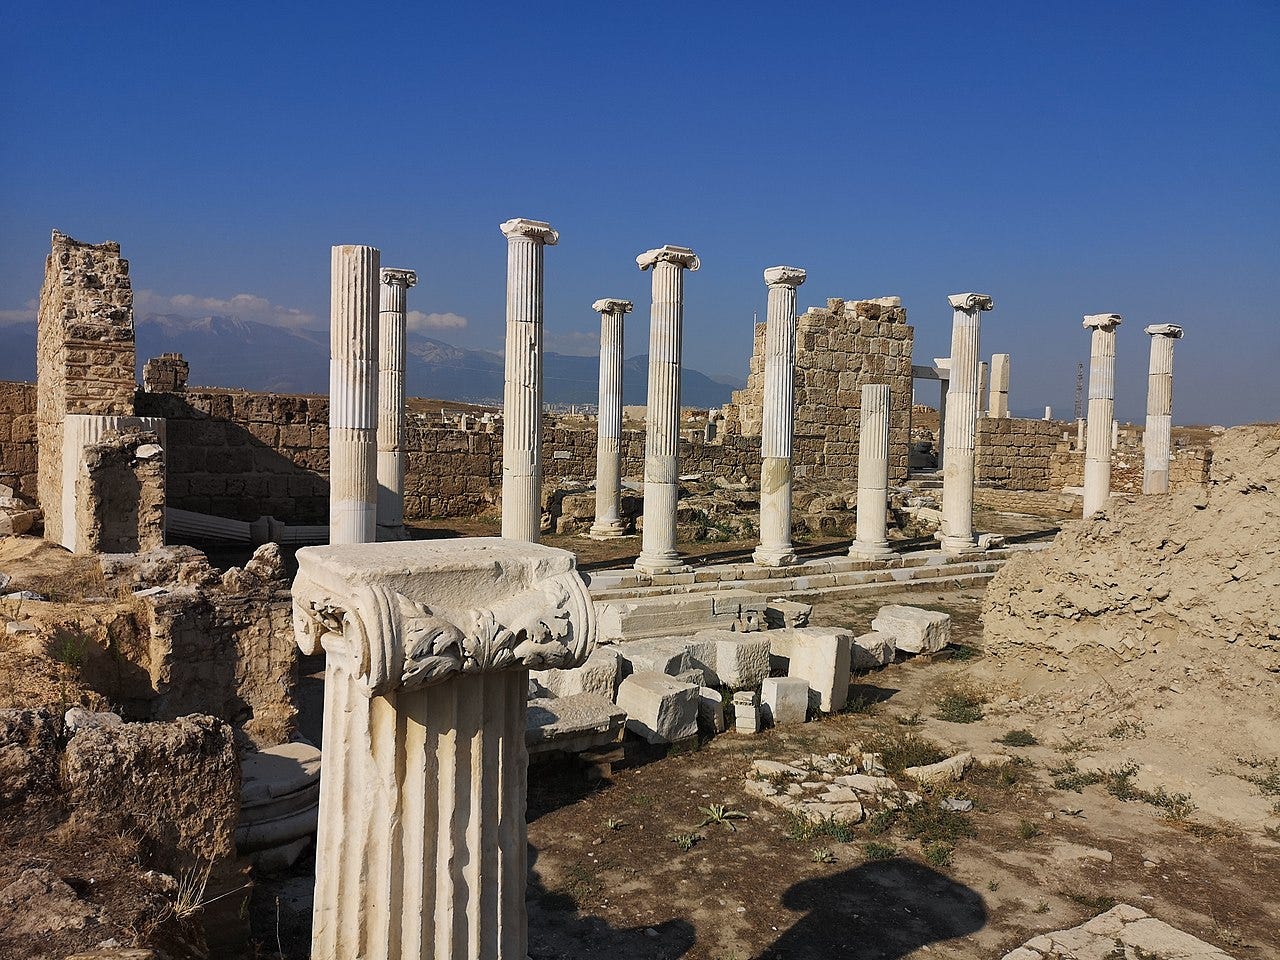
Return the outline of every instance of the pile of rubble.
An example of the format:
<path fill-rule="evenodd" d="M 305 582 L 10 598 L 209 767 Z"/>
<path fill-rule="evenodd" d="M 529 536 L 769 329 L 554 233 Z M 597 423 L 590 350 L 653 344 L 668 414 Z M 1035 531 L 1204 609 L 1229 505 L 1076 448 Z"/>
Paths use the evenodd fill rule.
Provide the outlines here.
<path fill-rule="evenodd" d="M 42 513 L 35 504 L 19 495 L 14 485 L 0 481 L 0 536 L 20 536 L 33 530 L 42 520 Z"/>

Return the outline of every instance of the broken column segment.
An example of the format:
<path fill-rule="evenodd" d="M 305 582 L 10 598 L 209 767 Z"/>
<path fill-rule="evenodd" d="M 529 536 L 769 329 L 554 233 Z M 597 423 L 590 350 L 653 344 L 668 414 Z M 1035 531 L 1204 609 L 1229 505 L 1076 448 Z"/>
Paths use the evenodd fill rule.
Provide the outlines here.
<path fill-rule="evenodd" d="M 1010 376 L 1010 353 L 992 354 L 990 373 L 990 398 L 988 416 L 992 418 L 1004 419 L 1009 417 L 1008 399 Z"/>
<path fill-rule="evenodd" d="M 543 346 L 544 246 L 558 243 L 558 233 L 546 222 L 515 218 L 499 225 L 508 243 L 502 480 L 502 537 L 536 543 L 540 535 L 541 519 Z"/>
<path fill-rule="evenodd" d="M 859 444 L 858 489 L 856 508 L 856 538 L 850 548 L 849 556 L 863 558 L 883 557 L 892 553 L 887 540 L 889 452 L 890 406 L 890 387 L 886 384 L 867 384 L 862 387 Z"/>
<path fill-rule="evenodd" d="M 942 519 L 942 549 L 952 554 L 978 549 L 973 524 L 976 425 L 978 402 L 978 359 L 980 351 L 980 313 L 993 309 L 993 299 L 988 294 L 964 293 L 948 297 L 954 311 L 949 385 L 946 402 L 946 425 Z"/>
<path fill-rule="evenodd" d="M 538 545 L 491 538 L 307 548 L 298 551 L 299 572 L 292 588 L 297 643 L 308 655 L 325 651 L 325 756 L 321 784 L 311 956 L 329 958 L 357 957 L 522 960 L 527 956 L 526 885 L 526 700 L 530 669 L 569 668 L 585 660 L 594 641 L 594 610 L 571 553 Z"/>
<path fill-rule="evenodd" d="M 796 337 L 797 333 L 796 292 L 807 276 L 803 269 L 777 265 L 763 271 L 768 290 L 765 344 L 765 383 L 762 412 L 760 545 L 753 553 L 754 563 L 764 566 L 784 566 L 797 562 L 791 541 L 792 482 L 792 454 L 794 427 Z"/>
<path fill-rule="evenodd" d="M 1086 448 L 1084 471 L 1083 515 L 1086 519 L 1104 507 L 1110 497 L 1111 427 L 1114 415 L 1114 379 L 1116 348 L 1116 330 L 1123 320 L 1119 314 L 1100 314 L 1083 317 L 1083 327 L 1092 331 L 1091 343 L 1088 410 L 1088 422 L 1085 440 Z"/>
<path fill-rule="evenodd" d="M 589 534 L 592 538 L 605 539 L 626 535 L 626 526 L 620 516 L 621 451 L 623 394 L 622 387 L 624 342 L 623 337 L 624 317 L 634 307 L 631 301 L 609 298 L 596 301 L 592 306 L 601 316 L 595 518 Z"/>
<path fill-rule="evenodd" d="M 1169 468 L 1171 452 L 1172 373 L 1174 341 L 1183 338 L 1183 327 L 1173 324 L 1148 325 L 1144 330 L 1151 338 L 1146 421 L 1143 435 L 1144 461 L 1143 494 L 1167 493 L 1169 489 Z"/>
<path fill-rule="evenodd" d="M 636 258 L 639 269 L 653 271 L 646 434 L 642 550 L 635 564 L 637 569 L 651 574 L 680 571 L 685 566 L 675 548 L 679 481 L 678 449 L 680 422 L 680 385 L 683 315 L 683 283 L 685 270 L 697 270 L 700 266 L 699 257 L 689 248 L 667 245 L 644 252 Z"/>
<path fill-rule="evenodd" d="M 404 537 L 405 415 L 406 316 L 407 289 L 417 284 L 417 273 L 408 269 L 381 268 L 380 307 L 378 327 L 378 415 L 377 438 L 377 532 L 379 540 Z"/>

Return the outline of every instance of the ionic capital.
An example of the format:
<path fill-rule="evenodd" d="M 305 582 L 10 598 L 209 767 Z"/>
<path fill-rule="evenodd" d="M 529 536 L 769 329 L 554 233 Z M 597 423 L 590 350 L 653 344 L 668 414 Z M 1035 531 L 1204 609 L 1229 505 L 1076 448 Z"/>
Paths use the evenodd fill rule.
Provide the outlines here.
<path fill-rule="evenodd" d="M 407 269 L 387 267 L 380 270 L 380 283 L 389 285 L 400 284 L 407 288 L 416 285 L 418 279 L 415 271 Z"/>
<path fill-rule="evenodd" d="M 994 303 L 992 296 L 985 294 L 971 292 L 952 295 L 948 297 L 949 304 L 956 310 L 971 311 L 975 310 L 982 311 L 989 311 L 993 309 Z"/>
<path fill-rule="evenodd" d="M 631 312 L 633 308 L 633 303 L 627 300 L 608 298 L 595 301 L 592 305 L 592 309 L 596 312 L 603 314 L 626 313 Z"/>
<path fill-rule="evenodd" d="M 526 238 L 541 242 L 547 245 L 555 245 L 558 241 L 558 232 L 551 227 L 549 223 L 520 218 L 516 218 L 504 222 L 499 226 L 503 233 L 509 240 L 516 238 Z"/>
<path fill-rule="evenodd" d="M 787 266 L 774 266 L 764 270 L 763 277 L 768 287 L 781 286 L 795 288 L 804 283 L 808 273 L 803 269 Z"/>
<path fill-rule="evenodd" d="M 1090 329 L 1113 330 L 1122 323 L 1122 317 L 1117 314 L 1099 314 L 1097 315 L 1087 315 L 1083 317 L 1083 328 Z"/>
<path fill-rule="evenodd" d="M 637 264 L 642 271 L 647 270 L 660 262 L 669 262 L 693 271 L 699 270 L 700 262 L 698 257 L 691 249 L 683 247 L 670 245 L 665 245 L 658 248 L 651 249 L 643 253 L 636 258 Z"/>
<path fill-rule="evenodd" d="M 1174 339 L 1181 339 L 1184 334 L 1183 328 L 1175 324 L 1154 324 L 1144 328 L 1145 333 L 1152 336 L 1164 336 Z"/>

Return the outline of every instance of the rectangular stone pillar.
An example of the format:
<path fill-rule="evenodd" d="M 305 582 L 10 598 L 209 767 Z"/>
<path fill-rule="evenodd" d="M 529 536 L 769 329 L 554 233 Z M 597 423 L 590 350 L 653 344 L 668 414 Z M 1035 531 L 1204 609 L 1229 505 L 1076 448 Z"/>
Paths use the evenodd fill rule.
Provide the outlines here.
<path fill-rule="evenodd" d="M 1174 342 L 1184 336 L 1182 327 L 1171 324 L 1158 324 L 1145 327 L 1145 331 L 1151 338 L 1146 422 L 1143 436 L 1144 458 L 1143 494 L 1168 493 L 1171 444 L 1172 371 Z"/>
<path fill-rule="evenodd" d="M 376 519 L 378 540 L 404 539 L 405 409 L 406 322 L 407 289 L 417 284 L 417 275 L 413 270 L 382 268 L 380 272 L 381 281 L 378 332 L 379 345 L 378 354 L 377 497 Z"/>
<path fill-rule="evenodd" d="M 587 658 L 596 636 L 593 606 L 570 552 L 493 537 L 300 549 L 292 592 L 297 643 L 306 654 L 326 653 L 324 732 L 311 958 L 315 960 L 527 960 L 527 925 L 525 901 L 527 866 L 525 717 L 529 670 L 574 668 Z"/>
<path fill-rule="evenodd" d="M 626 535 L 626 526 L 620 516 L 621 451 L 622 428 L 623 332 L 625 314 L 632 310 L 633 302 L 619 299 L 600 299 L 593 304 L 593 309 L 601 315 L 601 326 L 597 434 L 596 499 L 595 519 L 588 535 L 596 539 L 609 539 Z"/>
<path fill-rule="evenodd" d="M 947 424 L 941 532 L 943 551 L 954 554 L 978 549 L 973 526 L 976 427 L 978 403 L 978 358 L 980 354 L 980 313 L 994 308 L 991 296 L 975 293 L 965 293 L 949 296 L 949 301 L 954 310 L 950 374 L 951 378 L 947 398 Z"/>
<path fill-rule="evenodd" d="M 1088 419 L 1084 473 L 1083 516 L 1087 518 L 1104 508 L 1110 496 L 1110 477 L 1112 442 L 1112 426 L 1114 415 L 1114 385 L 1116 330 L 1122 321 L 1121 316 L 1114 314 L 1085 316 L 1082 326 L 1092 331 L 1089 382 Z"/>
<path fill-rule="evenodd" d="M 990 378 L 990 364 L 986 361 L 980 361 L 978 367 L 978 419 L 988 416 L 988 386 Z"/>
<path fill-rule="evenodd" d="M 990 399 L 988 415 L 992 418 L 1009 418 L 1008 400 L 1010 373 L 1010 354 L 1004 353 L 992 355 L 991 366 Z"/>

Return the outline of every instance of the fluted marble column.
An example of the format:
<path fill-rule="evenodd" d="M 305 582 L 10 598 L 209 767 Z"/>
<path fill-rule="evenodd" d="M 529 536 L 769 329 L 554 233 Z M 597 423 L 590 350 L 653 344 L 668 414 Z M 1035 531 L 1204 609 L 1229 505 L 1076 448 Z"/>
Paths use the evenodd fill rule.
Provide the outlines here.
<path fill-rule="evenodd" d="M 502 483 L 502 537 L 537 543 L 540 536 L 541 513 L 543 362 L 543 282 L 544 246 L 557 244 L 559 234 L 545 222 L 514 218 L 500 225 L 508 243 Z"/>
<path fill-rule="evenodd" d="M 632 301 L 617 299 L 600 299 L 592 306 L 601 315 L 595 519 L 588 535 L 596 539 L 607 539 L 626 535 L 626 527 L 620 516 L 620 483 L 623 391 L 624 315 L 633 309 Z"/>
<path fill-rule="evenodd" d="M 806 278 L 804 269 L 776 265 L 763 271 L 768 292 L 765 343 L 764 393 L 762 406 L 760 520 L 761 543 L 752 556 L 755 564 L 774 567 L 794 564 L 796 560 L 791 541 L 792 486 L 792 456 L 794 425 L 794 384 L 797 328 L 796 291 Z"/>
<path fill-rule="evenodd" d="M 1111 441 L 1114 412 L 1114 379 L 1116 348 L 1116 329 L 1122 321 L 1121 316 L 1114 314 L 1084 316 L 1083 326 L 1092 331 L 1090 364 L 1083 502 L 1083 516 L 1087 518 L 1106 506 L 1110 494 Z"/>
<path fill-rule="evenodd" d="M 988 416 L 992 418 L 1004 419 L 1009 417 L 1008 400 L 1010 373 L 1010 354 L 993 354 L 991 361 L 990 380 L 990 397 L 988 411 Z"/>
<path fill-rule="evenodd" d="M 699 269 L 700 260 L 689 248 L 667 245 L 644 252 L 636 258 L 639 269 L 653 271 L 648 383 L 642 549 L 634 566 L 641 571 L 651 573 L 675 572 L 686 568 L 675 548 L 678 499 L 678 454 L 680 419 L 680 383 L 682 344 L 684 271 Z"/>
<path fill-rule="evenodd" d="M 378 331 L 380 250 L 369 246 L 342 245 L 331 248 L 330 480 L 330 544 L 372 543 L 376 534 L 377 479 L 376 456 L 378 389 Z"/>
<path fill-rule="evenodd" d="M 1183 338 L 1183 327 L 1172 324 L 1149 325 L 1143 330 L 1151 337 L 1146 422 L 1143 436 L 1144 456 L 1144 471 L 1143 494 L 1167 493 L 1169 489 L 1169 470 L 1171 451 L 1172 376 L 1174 341 Z"/>
<path fill-rule="evenodd" d="M 988 389 L 990 369 L 988 361 L 980 361 L 978 368 L 977 414 L 979 418 L 989 416 L 988 397 Z"/>
<path fill-rule="evenodd" d="M 856 538 L 849 550 L 850 556 L 861 558 L 883 557 L 892 553 L 887 540 L 890 414 L 890 387 L 886 384 L 866 384 L 861 387 L 861 414 L 859 438 L 858 489 L 856 509 Z"/>
<path fill-rule="evenodd" d="M 404 537 L 404 445 L 406 334 L 406 290 L 417 283 L 417 274 L 411 270 L 384 267 L 381 272 L 381 303 L 378 328 L 379 340 L 378 362 L 379 366 L 377 447 L 377 539 L 398 539 Z"/>
<path fill-rule="evenodd" d="M 952 343 L 950 359 L 950 383 L 947 397 L 946 434 L 941 539 L 943 551 L 954 554 L 977 549 L 977 542 L 973 526 L 973 510 L 975 467 L 975 439 L 978 408 L 978 365 L 980 353 L 980 313 L 993 308 L 993 298 L 976 292 L 949 296 L 949 302 L 954 310 Z"/>
<path fill-rule="evenodd" d="M 571 553 L 534 544 L 491 538 L 301 548 L 292 593 L 296 642 L 306 654 L 325 653 L 324 716 L 325 753 L 320 785 L 311 958 L 315 960 L 525 960 L 527 955 L 526 702 L 529 670 L 574 667 L 588 656 L 596 634 L 593 606 Z"/>

